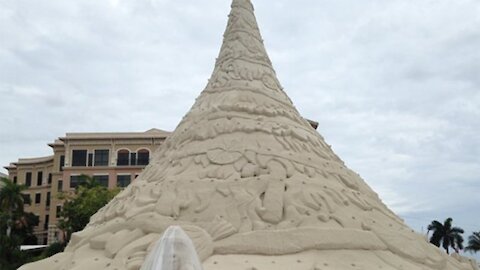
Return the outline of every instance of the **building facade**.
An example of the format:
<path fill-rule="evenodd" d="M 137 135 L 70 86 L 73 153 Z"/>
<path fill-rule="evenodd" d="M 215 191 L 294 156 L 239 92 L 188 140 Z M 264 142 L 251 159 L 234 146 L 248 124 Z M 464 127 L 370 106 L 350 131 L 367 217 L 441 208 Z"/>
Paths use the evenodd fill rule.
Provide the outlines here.
<path fill-rule="evenodd" d="M 149 162 L 151 154 L 162 144 L 170 133 L 155 128 L 145 132 L 127 133 L 68 133 L 63 137 L 59 138 L 49 145 L 54 153 L 50 156 L 37 158 L 21 159 L 5 167 L 9 173 L 9 179 L 19 184 L 25 184 L 29 189 L 24 193 L 30 198 L 31 204 L 25 206 L 25 211 L 34 213 L 41 221 L 34 231 L 39 244 L 49 244 L 63 239 L 63 233 L 57 228 L 57 222 L 63 203 L 58 197 L 59 192 L 73 192 L 77 186 L 81 184 L 84 179 L 81 175 L 88 175 L 104 186 L 109 188 L 124 187 L 134 180 L 142 170 Z"/>

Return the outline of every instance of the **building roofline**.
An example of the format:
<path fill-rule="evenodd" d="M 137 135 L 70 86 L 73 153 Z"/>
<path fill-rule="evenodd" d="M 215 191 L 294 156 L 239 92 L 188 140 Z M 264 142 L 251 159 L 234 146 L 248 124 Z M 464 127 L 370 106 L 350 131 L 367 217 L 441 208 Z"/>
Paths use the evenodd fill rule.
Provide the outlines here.
<path fill-rule="evenodd" d="M 12 169 L 16 169 L 17 167 L 17 163 L 15 162 L 10 162 L 10 164 L 6 166 L 2 167 L 8 170 Z"/>
<path fill-rule="evenodd" d="M 166 138 L 172 133 L 170 132 L 158 129 L 151 129 L 145 132 L 93 132 L 71 133 L 65 133 L 67 135 L 58 139 L 63 142 L 66 140 L 77 139 L 87 140 L 104 139 L 131 139 L 142 138 L 140 139 L 149 138 Z M 51 145 L 58 145 L 56 142 Z"/>
<path fill-rule="evenodd" d="M 58 146 L 64 146 L 64 142 L 58 139 L 57 139 L 52 143 L 46 144 L 49 146 L 53 148 L 53 147 Z"/>
<path fill-rule="evenodd" d="M 19 161 L 15 163 L 16 167 L 18 167 L 18 165 L 25 165 L 29 164 L 42 163 L 50 161 L 53 161 L 54 156 L 52 155 L 43 157 L 27 158 L 22 158 L 18 160 Z"/>

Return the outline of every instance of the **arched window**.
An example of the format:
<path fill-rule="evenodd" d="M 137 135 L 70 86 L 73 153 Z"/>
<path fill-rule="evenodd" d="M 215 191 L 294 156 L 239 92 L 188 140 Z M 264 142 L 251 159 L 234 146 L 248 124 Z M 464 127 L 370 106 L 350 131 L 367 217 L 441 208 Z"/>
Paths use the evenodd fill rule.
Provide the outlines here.
<path fill-rule="evenodd" d="M 129 164 L 129 158 L 130 154 L 129 150 L 128 150 L 122 149 L 124 150 L 119 150 L 117 153 L 117 166 L 128 166 Z"/>
<path fill-rule="evenodd" d="M 145 149 L 142 149 L 137 152 L 137 160 L 138 160 L 137 164 L 142 166 L 150 164 L 149 163 L 149 150 Z"/>

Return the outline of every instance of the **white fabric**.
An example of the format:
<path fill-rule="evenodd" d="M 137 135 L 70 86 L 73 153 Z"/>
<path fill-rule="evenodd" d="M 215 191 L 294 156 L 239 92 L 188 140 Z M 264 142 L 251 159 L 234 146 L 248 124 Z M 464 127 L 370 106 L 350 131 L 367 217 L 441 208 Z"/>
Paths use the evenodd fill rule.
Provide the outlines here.
<path fill-rule="evenodd" d="M 186 233 L 178 226 L 170 226 L 164 233 L 161 239 L 156 244 L 152 251 L 150 252 L 140 270 L 203 270 L 202 266 L 195 249 L 193 243 Z"/>

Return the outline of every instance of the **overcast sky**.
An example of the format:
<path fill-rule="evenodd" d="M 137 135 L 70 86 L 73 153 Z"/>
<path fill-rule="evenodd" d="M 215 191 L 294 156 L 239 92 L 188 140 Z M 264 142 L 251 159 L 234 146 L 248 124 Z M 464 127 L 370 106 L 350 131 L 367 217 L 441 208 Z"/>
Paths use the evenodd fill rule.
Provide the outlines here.
<path fill-rule="evenodd" d="M 358 172 L 389 206 L 419 232 L 433 219 L 454 218 L 454 223 L 466 229 L 465 239 L 472 230 L 480 230 L 480 76 L 480 2 L 476 0 L 274 0 L 255 0 L 256 14 L 269 53 L 280 80 L 302 115 L 319 122 L 319 131 L 349 167 Z M 154 127 L 172 131 L 204 87 L 211 72 L 220 47 L 230 5 L 230 0 L 69 0 L 0 0 L 0 164 L 4 166 L 20 157 L 33 157 L 52 154 L 47 144 L 67 132 L 101 131 L 144 131 Z"/>

